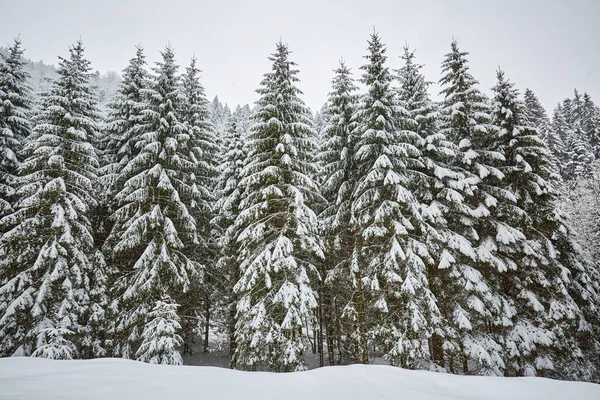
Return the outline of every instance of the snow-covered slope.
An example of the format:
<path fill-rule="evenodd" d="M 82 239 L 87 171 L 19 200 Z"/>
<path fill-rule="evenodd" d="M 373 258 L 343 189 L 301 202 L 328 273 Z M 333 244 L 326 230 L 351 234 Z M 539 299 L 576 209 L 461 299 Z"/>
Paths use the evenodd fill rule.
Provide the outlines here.
<path fill-rule="evenodd" d="M 524 399 L 531 400 L 600 399 L 600 385 L 560 381 L 538 378 L 496 378 L 459 376 L 421 371 L 411 371 L 387 366 L 363 365 L 328 367 L 304 372 L 283 374 L 243 372 L 211 367 L 180 367 L 153 365 L 119 359 L 101 359 L 82 361 L 53 361 L 42 358 L 0 358 L 0 399 L 11 400 L 127 399 L 159 400 L 198 399 L 206 400 L 271 399 L 283 400 L 356 399 L 430 400 L 439 399 L 469 400 Z"/>

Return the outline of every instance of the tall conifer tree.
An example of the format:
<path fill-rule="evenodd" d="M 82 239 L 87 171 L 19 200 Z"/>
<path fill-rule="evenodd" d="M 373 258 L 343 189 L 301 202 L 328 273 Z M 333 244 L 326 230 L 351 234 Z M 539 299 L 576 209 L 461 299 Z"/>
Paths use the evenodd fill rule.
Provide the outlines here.
<path fill-rule="evenodd" d="M 31 130 L 30 113 L 31 106 L 30 91 L 28 84 L 29 75 L 24 69 L 26 62 L 22 59 L 23 51 L 20 39 L 15 39 L 13 45 L 8 48 L 8 54 L 0 53 L 1 60 L 0 65 L 0 218 L 12 212 L 12 205 L 15 201 L 15 177 L 20 160 L 19 154 L 24 141 L 29 135 Z M 5 231 L 0 227 L 0 232 Z"/>
<path fill-rule="evenodd" d="M 1 221 L 12 228 L 0 240 L 0 270 L 3 275 L 1 293 L 8 305 L 0 317 L 0 335 L 3 339 L 2 355 L 18 354 L 67 359 L 79 357 L 101 356 L 105 353 L 96 335 L 103 318 L 105 283 L 103 258 L 94 247 L 92 231 L 89 219 L 90 209 L 94 206 L 98 180 L 96 173 L 98 166 L 97 155 L 91 141 L 97 131 L 97 111 L 95 97 L 89 85 L 91 73 L 90 62 L 84 58 L 83 44 L 78 42 L 70 50 L 70 58 L 59 57 L 58 77 L 49 92 L 44 95 L 35 128 L 24 149 L 24 160 L 21 166 L 18 181 L 18 200 L 14 212 Z"/>
<path fill-rule="evenodd" d="M 344 312 L 344 307 L 352 297 L 353 290 L 352 285 L 353 278 L 351 263 L 354 239 L 350 224 L 351 212 L 351 199 L 355 186 L 354 153 L 357 139 L 353 132 L 356 123 L 352 120 L 358 101 L 357 90 L 350 69 L 341 61 L 332 81 L 332 87 L 324 113 L 326 122 L 323 129 L 321 149 L 318 160 L 320 166 L 321 190 L 326 202 L 320 217 L 326 252 L 326 263 L 322 264 L 323 287 L 321 300 L 321 316 L 326 332 L 329 363 L 334 364 L 334 348 L 345 359 L 352 361 L 354 356 L 349 338 L 354 323 Z"/>
<path fill-rule="evenodd" d="M 469 72 L 467 53 L 460 50 L 455 39 L 442 64 L 443 75 L 440 81 L 444 98 L 442 103 L 443 121 L 442 133 L 458 146 L 457 165 L 462 169 L 469 187 L 465 187 L 465 198 L 462 204 L 462 214 L 455 229 L 457 233 L 447 244 L 462 254 L 447 270 L 443 300 L 447 322 L 445 347 L 449 358 L 449 366 L 452 371 L 457 355 L 462 362 L 462 371 L 467 374 L 470 360 L 481 363 L 484 372 L 498 374 L 504 366 L 500 355 L 501 347 L 490 333 L 490 327 L 501 323 L 506 301 L 499 294 L 494 283 L 498 278 L 498 274 L 513 268 L 511 257 L 513 244 L 522 237 L 520 233 L 498 220 L 495 211 L 500 203 L 515 201 L 510 194 L 498 185 L 505 175 L 499 170 L 505 158 L 497 147 L 498 133 L 491 124 L 490 108 L 487 99 L 477 88 L 478 83 Z"/>
<path fill-rule="evenodd" d="M 243 168 L 241 184 L 244 192 L 236 222 L 239 246 L 240 278 L 234 289 L 237 295 L 236 356 L 238 367 L 251 369 L 266 368 L 279 371 L 291 371 L 305 368 L 302 355 L 305 348 L 304 339 L 305 332 L 314 322 L 314 310 L 317 305 L 315 288 L 318 277 L 315 262 L 323 256 L 317 235 L 317 218 L 313 208 L 320 197 L 318 189 L 312 178 L 316 169 L 311 161 L 315 151 L 315 134 L 311 126 L 311 114 L 300 98 L 301 91 L 294 85 L 298 81 L 296 64 L 289 60 L 289 48 L 279 41 L 276 51 L 269 59 L 272 63 L 272 70 L 265 75 L 258 92 L 261 98 L 257 101 L 256 122 L 249 135 L 249 163 Z"/>
<path fill-rule="evenodd" d="M 195 171 L 195 165 L 190 159 L 189 149 L 184 140 L 189 132 L 181 119 L 180 112 L 184 100 L 180 89 L 173 49 L 167 47 L 162 53 L 162 61 L 157 63 L 151 87 L 144 92 L 147 97 L 147 107 L 141 111 L 143 117 L 135 147 L 139 150 L 122 169 L 124 186 L 116 196 L 118 207 L 113 215 L 114 224 L 109 241 L 122 274 L 115 288 L 120 302 L 119 317 L 116 322 L 115 333 L 121 337 L 121 344 L 114 350 L 120 355 L 127 358 L 134 357 L 142 339 L 142 332 L 153 322 L 148 318 L 155 302 L 167 295 L 177 303 L 182 302 L 198 276 L 200 267 L 195 257 L 195 246 L 199 245 L 197 224 L 192 212 L 192 194 L 195 190 L 189 180 L 189 174 Z"/>

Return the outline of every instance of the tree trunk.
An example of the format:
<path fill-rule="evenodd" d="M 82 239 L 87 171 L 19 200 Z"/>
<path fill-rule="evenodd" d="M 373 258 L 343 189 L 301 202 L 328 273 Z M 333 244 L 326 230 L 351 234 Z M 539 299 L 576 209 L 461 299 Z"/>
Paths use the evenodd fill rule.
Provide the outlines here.
<path fill-rule="evenodd" d="M 209 332 L 210 326 L 209 328 L 210 318 L 210 302 L 207 297 L 206 304 L 205 317 L 205 329 L 204 336 L 203 351 L 204 353 L 208 353 L 209 341 Z"/>
<path fill-rule="evenodd" d="M 367 336 L 366 315 L 366 308 L 364 294 L 362 286 L 362 279 L 357 279 L 358 284 L 357 297 L 357 302 L 356 306 L 358 317 L 359 344 L 358 353 L 358 362 L 364 364 L 369 364 L 368 353 L 368 340 Z"/>

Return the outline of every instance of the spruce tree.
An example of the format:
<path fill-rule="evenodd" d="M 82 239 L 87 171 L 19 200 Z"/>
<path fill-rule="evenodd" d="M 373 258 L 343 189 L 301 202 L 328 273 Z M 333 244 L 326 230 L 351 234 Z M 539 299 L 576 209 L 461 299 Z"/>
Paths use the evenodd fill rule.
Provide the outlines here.
<path fill-rule="evenodd" d="M 593 153 L 597 159 L 600 155 L 600 109 L 595 104 L 588 93 L 584 93 L 582 100 L 581 125 L 584 135 L 589 142 L 593 150 Z"/>
<path fill-rule="evenodd" d="M 90 87 L 90 62 L 84 58 L 83 44 L 78 42 L 70 50 L 70 58 L 59 57 L 58 77 L 49 92 L 44 95 L 34 129 L 23 151 L 24 158 L 17 181 L 19 198 L 13 213 L 3 218 L 2 223 L 11 228 L 0 240 L 0 271 L 4 284 L 0 290 L 0 295 L 7 303 L 0 317 L 0 333 L 3 355 L 15 354 L 65 358 L 100 356 L 105 354 L 98 337 L 105 301 L 105 282 L 103 258 L 94 247 L 92 231 L 89 219 L 90 209 L 94 206 L 98 181 L 96 173 L 98 166 L 97 154 L 90 142 L 97 132 L 97 109 L 94 95 Z"/>
<path fill-rule="evenodd" d="M 14 44 L 7 49 L 7 54 L 0 53 L 1 60 L 0 67 L 0 218 L 13 211 L 12 206 L 15 201 L 15 179 L 16 171 L 20 161 L 19 153 L 25 140 L 29 135 L 31 130 L 30 113 L 31 106 L 30 95 L 30 89 L 28 85 L 29 76 L 25 69 L 26 62 L 22 59 L 23 51 L 20 39 L 15 39 Z M 4 232 L 4 229 L 0 228 L 0 232 Z"/>
<path fill-rule="evenodd" d="M 563 116 L 560 104 L 554 109 L 549 129 L 546 136 L 546 143 L 551 153 L 553 159 L 556 166 L 555 171 L 563 175 L 565 166 L 567 162 L 567 150 L 565 140 L 566 136 L 565 132 L 570 131 L 566 121 Z"/>
<path fill-rule="evenodd" d="M 411 367 L 416 359 L 421 356 L 422 340 L 427 338 L 430 328 L 427 305 L 432 298 L 425 273 L 425 266 L 421 257 L 425 246 L 414 233 L 418 231 L 421 220 L 418 204 L 411 191 L 412 171 L 422 166 L 419 160 L 420 153 L 415 144 L 418 138 L 412 131 L 400 130 L 397 124 L 398 114 L 391 85 L 393 78 L 386 64 L 386 50 L 378 34 L 374 33 L 370 39 L 361 81 L 367 88 L 367 92 L 362 98 L 354 116 L 357 126 L 353 133 L 359 138 L 354 155 L 357 182 L 351 198 L 352 227 L 356 236 L 351 265 L 356 293 L 352 306 L 357 319 L 359 362 L 368 363 L 369 336 L 375 338 L 375 344 L 392 362 Z"/>
<path fill-rule="evenodd" d="M 543 136 L 544 130 L 550 122 L 545 109 L 541 104 L 538 98 L 533 91 L 527 88 L 524 93 L 524 100 L 525 110 L 527 114 L 528 120 Z"/>
<path fill-rule="evenodd" d="M 553 134 L 561 140 L 563 145 L 562 155 L 559 155 L 559 162 L 561 162 L 561 174 L 566 183 L 569 184 L 575 181 L 579 177 L 586 173 L 589 167 L 590 163 L 594 161 L 594 155 L 589 143 L 584 137 L 580 124 L 571 122 L 570 118 L 572 107 L 572 102 L 567 98 L 561 107 L 559 103 L 554 111 L 552 123 L 552 128 Z"/>
<path fill-rule="evenodd" d="M 404 64 L 398 71 L 397 79 L 400 85 L 397 91 L 397 101 L 404 111 L 398 119 L 400 128 L 417 136 L 416 146 L 420 152 L 420 165 L 411 182 L 411 190 L 414 194 L 419 206 L 423 221 L 419 228 L 419 236 L 427 248 L 421 255 L 427 267 L 427 277 L 433 294 L 437 299 L 436 303 L 432 297 L 423 299 L 428 310 L 427 316 L 431 329 L 422 339 L 431 336 L 429 342 L 429 354 L 420 354 L 423 359 L 429 358 L 440 366 L 444 366 L 443 340 L 446 323 L 440 314 L 447 304 L 443 302 L 445 285 L 444 280 L 444 271 L 457 260 L 461 258 L 461 252 L 452 244 L 466 240 L 461 236 L 466 227 L 462 221 L 470 217 L 465 211 L 463 202 L 470 190 L 470 185 L 465 183 L 464 174 L 460 167 L 455 165 L 458 147 L 448 140 L 440 130 L 440 111 L 438 106 L 432 102 L 427 92 L 429 84 L 421 72 L 422 66 L 415 63 L 415 53 L 405 46 L 403 57 Z"/>
<path fill-rule="evenodd" d="M 323 118 L 326 122 L 323 129 L 321 147 L 318 161 L 320 168 L 321 192 L 326 201 L 325 206 L 320 215 L 321 224 L 325 245 L 326 262 L 322 264 L 323 287 L 321 300 L 321 316 L 326 332 L 329 364 L 335 364 L 334 349 L 337 348 L 339 357 L 349 361 L 355 360 L 349 336 L 352 332 L 353 321 L 344 315 L 344 307 L 352 297 L 352 284 L 353 276 L 350 264 L 354 245 L 354 240 L 350 224 L 351 195 L 355 187 L 354 153 L 357 139 L 353 132 L 355 124 L 352 118 L 358 103 L 357 88 L 349 68 L 341 61 L 332 81 L 332 90 L 329 95 Z"/>
<path fill-rule="evenodd" d="M 315 147 L 310 112 L 300 98 L 301 92 L 295 85 L 298 80 L 296 64 L 289 60 L 289 48 L 279 41 L 276 51 L 269 59 L 272 63 L 272 70 L 265 75 L 258 92 L 260 97 L 256 105 L 256 123 L 252 128 L 248 138 L 248 164 L 243 168 L 240 184 L 244 191 L 236 224 L 238 231 L 240 278 L 234 288 L 238 300 L 236 332 L 235 331 L 237 367 L 250 369 L 267 368 L 278 371 L 292 371 L 305 368 L 302 357 L 305 347 L 304 334 L 314 323 L 314 310 L 317 305 L 315 289 L 318 277 L 315 262 L 323 256 L 317 235 L 317 217 L 312 207 L 320 198 L 317 186 L 311 177 L 316 171 L 312 163 Z"/>
<path fill-rule="evenodd" d="M 442 65 L 443 75 L 440 81 L 444 98 L 442 105 L 443 120 L 441 132 L 458 146 L 458 158 L 455 164 L 462 169 L 465 177 L 463 181 L 465 197 L 462 203 L 461 215 L 454 226 L 456 234 L 448 242 L 449 247 L 461 253 L 459 258 L 453 257 L 444 277 L 443 312 L 447 322 L 444 347 L 449 359 L 449 367 L 452 372 L 457 357 L 461 360 L 463 373 L 469 372 L 469 361 L 479 363 L 482 373 L 500 374 L 504 366 L 501 357 L 501 346 L 491 334 L 492 327 L 502 324 L 505 316 L 510 309 L 506 301 L 498 291 L 496 283 L 500 274 L 516 268 L 510 256 L 514 253 L 513 244 L 522 239 L 522 234 L 499 220 L 496 212 L 499 204 L 515 202 L 513 196 L 501 188 L 500 183 L 504 175 L 500 169 L 505 159 L 498 147 L 499 132 L 491 125 L 490 107 L 487 99 L 477 87 L 478 83 L 469 72 L 467 53 L 459 51 L 458 44 L 455 39 L 451 45 L 451 52 L 446 55 Z"/>
<path fill-rule="evenodd" d="M 202 266 L 204 277 L 202 284 L 199 280 L 194 281 L 192 287 L 182 304 L 182 335 L 184 339 L 184 353 L 191 353 L 191 345 L 197 333 L 198 320 L 195 316 L 198 308 L 202 305 L 204 328 L 204 351 L 208 351 L 208 339 L 212 304 L 217 293 L 216 286 L 219 276 L 214 267 L 216 260 L 216 243 L 211 222 L 214 215 L 213 206 L 216 199 L 214 193 L 218 172 L 216 167 L 219 148 L 216 137 L 213 133 L 213 127 L 209 120 L 208 100 L 199 79 L 200 70 L 196 66 L 196 58 L 193 58 L 183 75 L 181 85 L 183 100 L 181 107 L 181 120 L 184 124 L 185 132 L 177 136 L 179 154 L 183 155 L 179 160 L 183 183 L 192 190 L 180 192 L 181 201 L 188 206 L 188 210 L 195 220 L 198 243 L 188 242 L 183 245 L 194 249 L 194 257 Z"/>
<path fill-rule="evenodd" d="M 528 125 L 525 107 L 518 98 L 518 92 L 512 83 L 505 78 L 503 71 L 498 71 L 498 84 L 494 88 L 494 124 L 500 129 L 501 147 L 505 158 L 503 188 L 515 195 L 515 204 L 501 203 L 498 215 L 505 224 L 519 228 L 527 240 L 516 244 L 517 253 L 515 259 L 518 265 L 511 274 L 501 277 L 501 289 L 510 302 L 513 314 L 504 326 L 508 328 L 504 342 L 507 372 L 522 375 L 550 375 L 554 369 L 561 369 L 568 374 L 570 369 L 582 368 L 589 371 L 589 349 L 582 348 L 580 336 L 587 341 L 592 337 L 591 330 L 583 311 L 577 303 L 595 305 L 597 295 L 585 266 L 578 261 L 578 254 L 566 234 L 567 229 L 556 209 L 554 189 L 548 150 L 536 129 Z"/>
<path fill-rule="evenodd" d="M 167 295 L 183 307 L 186 294 L 198 277 L 200 266 L 195 257 L 195 246 L 199 245 L 197 224 L 193 214 L 193 195 L 196 191 L 189 180 L 196 167 L 190 159 L 190 148 L 186 142 L 190 130 L 181 120 L 180 111 L 184 100 L 180 89 L 173 49 L 168 47 L 161 53 L 162 61 L 157 63 L 151 87 L 145 91 L 147 107 L 140 112 L 143 116 L 135 146 L 138 150 L 121 171 L 124 185 L 115 198 L 118 206 L 112 217 L 114 225 L 108 240 L 112 247 L 106 250 L 114 253 L 114 259 L 118 261 L 117 269 L 121 274 L 115 286 L 115 294 L 119 299 L 119 317 L 115 322 L 115 333 L 121 338 L 119 346 L 115 347 L 115 353 L 126 358 L 134 357 L 142 339 L 142 332 L 148 321 L 148 316 L 157 301 Z"/>
<path fill-rule="evenodd" d="M 184 342 L 178 334 L 181 328 L 177 311 L 178 305 L 174 303 L 170 297 L 166 295 L 159 300 L 157 300 L 153 309 L 148 315 L 148 320 L 142 333 L 142 342 L 136 354 L 137 360 L 153 364 L 182 365 L 183 363 L 180 353 L 177 349 Z"/>
<path fill-rule="evenodd" d="M 111 231 L 113 222 L 110 217 L 118 206 L 114 196 L 123 189 L 125 176 L 120 173 L 130 160 L 136 156 L 140 149 L 135 146 L 141 133 L 139 129 L 143 122 L 143 112 L 147 107 L 147 99 L 145 91 L 149 84 L 149 75 L 146 69 L 146 60 L 142 46 L 137 46 L 135 56 L 129 62 L 128 66 L 123 70 L 121 83 L 115 97 L 108 105 L 108 114 L 104 123 L 104 139 L 100 173 L 103 188 L 102 207 L 96 211 L 99 213 L 100 225 L 95 227 L 98 245 L 110 250 L 112 243 L 105 244 L 105 240 Z M 111 280 L 121 273 L 113 268 L 118 264 L 110 251 L 106 251 L 105 256 L 111 268 L 109 273 Z"/>
<path fill-rule="evenodd" d="M 149 75 L 146 69 L 146 60 L 142 46 L 136 46 L 136 56 L 130 60 L 128 65 L 123 71 L 122 75 L 123 79 L 114 100 L 109 105 L 109 113 L 105 122 L 105 131 L 106 143 L 102 161 L 103 167 L 102 171 L 109 199 L 122 189 L 124 182 L 118 179 L 121 171 L 134 156 L 140 151 L 136 146 L 139 134 L 139 128 L 143 120 L 143 111 L 147 108 L 145 91 L 149 84 Z"/>
<path fill-rule="evenodd" d="M 237 240 L 238 233 L 235 222 L 239 214 L 239 208 L 243 193 L 239 185 L 242 170 L 245 165 L 247 156 L 244 141 L 249 127 L 248 117 L 239 106 L 230 118 L 228 128 L 223 140 L 225 150 L 219 166 L 220 176 L 217 191 L 219 196 L 214 209 L 218 212 L 213 222 L 219 230 L 219 242 L 220 256 L 216 265 L 216 269 L 219 273 L 219 283 L 221 305 L 224 309 L 229 345 L 230 367 L 236 368 L 236 342 L 235 331 L 237 298 L 234 292 L 233 288 L 239 279 L 239 265 L 237 258 L 239 247 Z"/>

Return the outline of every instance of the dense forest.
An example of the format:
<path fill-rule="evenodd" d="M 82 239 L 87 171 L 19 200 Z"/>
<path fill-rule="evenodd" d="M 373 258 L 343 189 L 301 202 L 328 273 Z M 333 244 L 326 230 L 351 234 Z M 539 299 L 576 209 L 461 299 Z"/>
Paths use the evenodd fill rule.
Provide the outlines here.
<path fill-rule="evenodd" d="M 262 76 L 256 103 L 232 108 L 206 98 L 196 58 L 181 68 L 171 47 L 165 48 L 158 63 L 148 66 L 143 48 L 137 47 L 121 75 L 94 72 L 78 40 L 54 69 L 26 61 L 19 39 L 0 55 L 0 356 L 29 356 L 63 359 L 122 357 L 151 363 L 180 364 L 199 341 L 207 352 L 210 332 L 226 338 L 231 369 L 293 371 L 305 369 L 306 354 L 316 354 L 320 365 L 369 363 L 378 356 L 397 366 L 462 374 L 547 377 L 600 381 L 600 172 L 600 109 L 587 93 L 576 91 L 548 113 L 531 90 L 520 91 L 499 68 L 496 83 L 488 97 L 469 70 L 468 55 L 454 39 L 440 64 L 440 101 L 433 100 L 417 54 L 408 47 L 392 50 L 402 58 L 391 64 L 384 42 L 376 32 L 369 38 L 363 64 L 356 74 L 343 61 L 335 68 L 326 105 L 314 113 L 304 104 L 298 85 L 300 72 L 287 45 L 279 42 L 270 58 L 273 68 Z"/>

